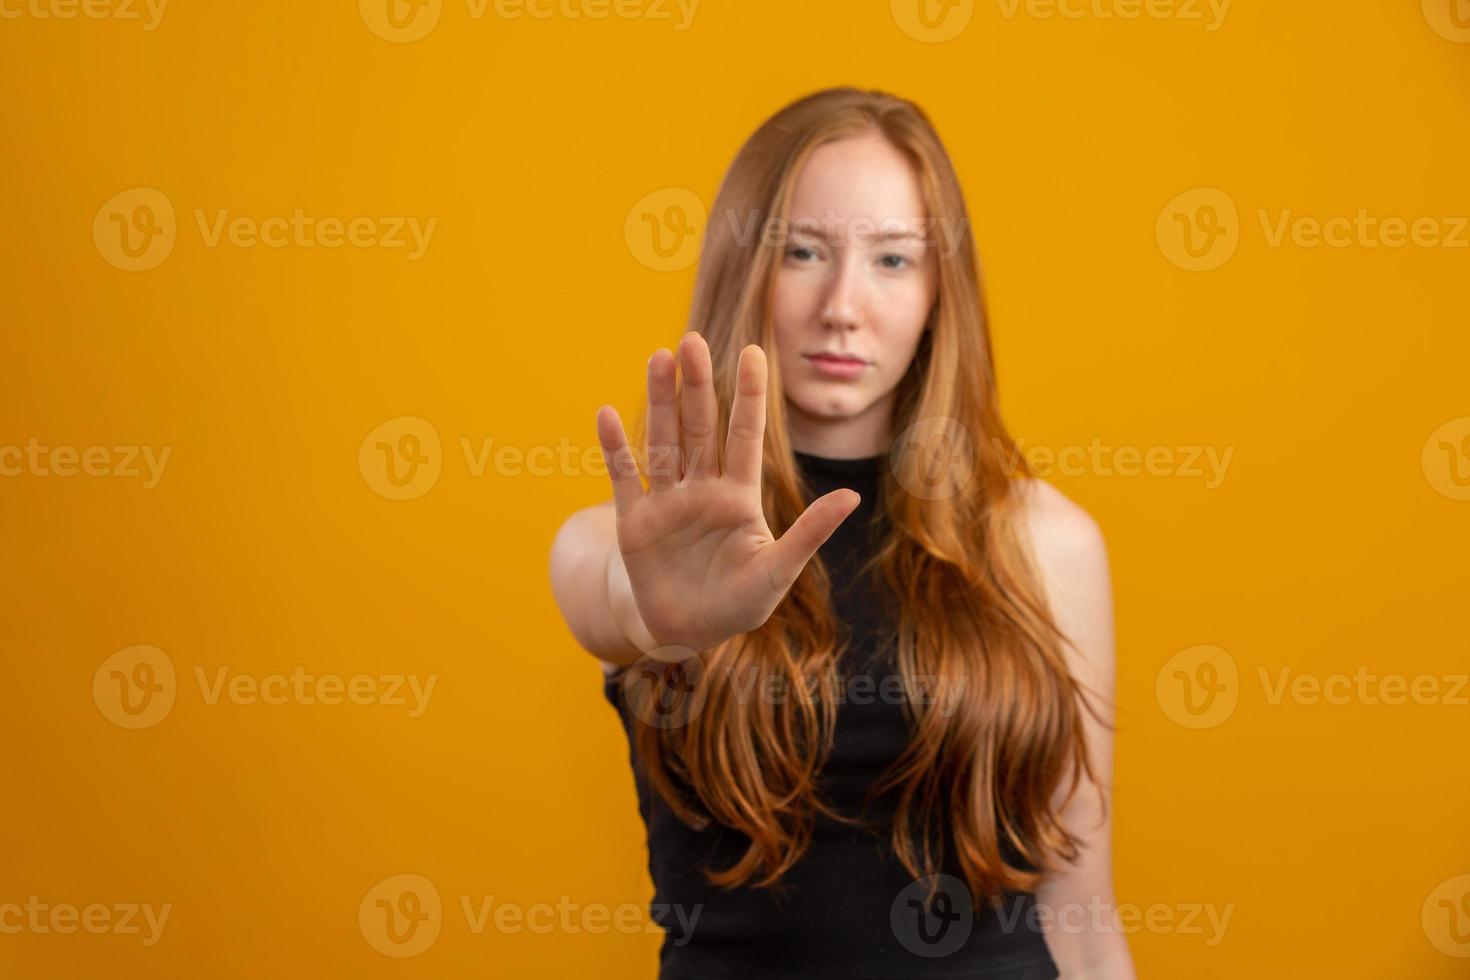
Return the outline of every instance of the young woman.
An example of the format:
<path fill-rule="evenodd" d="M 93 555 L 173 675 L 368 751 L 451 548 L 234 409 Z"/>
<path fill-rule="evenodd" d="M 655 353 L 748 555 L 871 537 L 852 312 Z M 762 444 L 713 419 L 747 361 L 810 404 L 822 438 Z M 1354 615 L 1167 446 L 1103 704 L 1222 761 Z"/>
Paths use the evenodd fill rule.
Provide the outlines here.
<path fill-rule="evenodd" d="M 738 152 L 712 207 L 688 326 L 676 354 L 663 347 L 648 360 L 643 470 L 615 411 L 603 405 L 595 419 L 614 499 L 569 517 L 551 547 L 552 590 L 575 638 L 605 664 L 604 690 L 624 724 L 648 841 L 654 916 L 665 928 L 661 980 L 763 977 L 1133 977 L 1129 951 L 1114 916 L 1110 861 L 1112 614 L 1106 550 L 1096 522 L 1056 490 L 1029 475 L 998 414 L 994 367 L 968 216 L 954 169 L 929 119 L 915 104 L 884 93 L 839 87 L 798 99 L 762 125 Z"/>

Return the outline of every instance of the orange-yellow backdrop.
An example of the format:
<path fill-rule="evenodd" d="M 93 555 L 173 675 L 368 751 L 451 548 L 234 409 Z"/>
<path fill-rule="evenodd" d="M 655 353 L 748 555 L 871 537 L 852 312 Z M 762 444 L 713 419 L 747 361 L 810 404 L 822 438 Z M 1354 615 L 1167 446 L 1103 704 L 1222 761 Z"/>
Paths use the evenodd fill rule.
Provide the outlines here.
<path fill-rule="evenodd" d="M 651 897 L 625 746 L 595 664 L 564 631 L 547 587 L 547 546 L 568 512 L 606 497 L 592 420 L 605 401 L 634 416 L 650 351 L 678 341 L 693 280 L 690 251 L 662 258 L 638 230 L 698 218 L 741 139 L 785 101 L 832 83 L 883 87 L 918 100 L 933 116 L 960 169 L 981 248 L 1007 419 L 1045 469 L 1048 451 L 1156 452 L 1152 472 L 1081 457 L 1044 475 L 1098 518 L 1110 543 L 1118 622 L 1117 900 L 1157 916 L 1130 936 L 1142 976 L 1460 977 L 1470 965 L 1470 795 L 1464 606 L 1470 527 L 1470 345 L 1465 310 L 1470 31 L 1464 3 L 1202 3 L 986 3 L 842 2 L 620 1 L 305 3 L 0 0 L 3 354 L 0 370 L 0 517 L 4 534 L 0 972 L 7 976 L 652 976 L 658 938 L 616 914 Z M 413 949 L 372 934 L 375 902 L 407 873 L 428 879 L 442 906 Z M 327 248 L 337 227 L 357 218 L 357 243 Z M 434 684 L 421 708 L 394 675 Z M 126 906 L 169 911 L 161 932 Z"/>

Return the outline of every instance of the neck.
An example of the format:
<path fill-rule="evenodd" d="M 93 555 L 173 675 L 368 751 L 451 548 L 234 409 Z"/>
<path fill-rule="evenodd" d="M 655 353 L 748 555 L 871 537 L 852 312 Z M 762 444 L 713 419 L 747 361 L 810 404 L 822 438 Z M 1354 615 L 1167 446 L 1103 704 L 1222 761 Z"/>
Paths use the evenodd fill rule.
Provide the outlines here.
<path fill-rule="evenodd" d="M 832 459 L 859 459 L 875 457 L 886 452 L 891 444 L 891 406 L 892 392 L 857 415 L 839 419 L 826 418 L 810 415 L 791 402 L 787 402 L 787 429 L 792 448 L 805 454 Z"/>

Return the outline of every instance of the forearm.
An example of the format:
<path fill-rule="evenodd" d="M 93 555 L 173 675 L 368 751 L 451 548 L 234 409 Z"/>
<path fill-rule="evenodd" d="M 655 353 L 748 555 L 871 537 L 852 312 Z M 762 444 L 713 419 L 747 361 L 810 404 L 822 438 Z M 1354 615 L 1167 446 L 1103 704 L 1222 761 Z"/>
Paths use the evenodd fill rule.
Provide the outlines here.
<path fill-rule="evenodd" d="M 625 665 L 635 663 L 644 652 L 656 646 L 639 616 L 618 547 L 610 509 L 590 508 L 576 514 L 566 522 L 553 543 L 550 567 L 554 598 L 571 633 L 583 648 L 605 662 Z"/>

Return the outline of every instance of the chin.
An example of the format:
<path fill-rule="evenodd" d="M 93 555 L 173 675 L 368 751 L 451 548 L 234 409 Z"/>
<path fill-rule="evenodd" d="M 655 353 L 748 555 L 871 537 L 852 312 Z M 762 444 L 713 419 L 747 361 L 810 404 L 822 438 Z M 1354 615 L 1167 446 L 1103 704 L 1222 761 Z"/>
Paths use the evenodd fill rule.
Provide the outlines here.
<path fill-rule="evenodd" d="M 801 390 L 793 393 L 788 391 L 788 399 L 801 413 L 810 417 L 832 420 L 841 420 L 859 415 L 867 406 L 867 402 L 854 391 L 821 391 L 822 387 L 839 387 L 835 384 L 831 386 L 803 386 Z"/>

